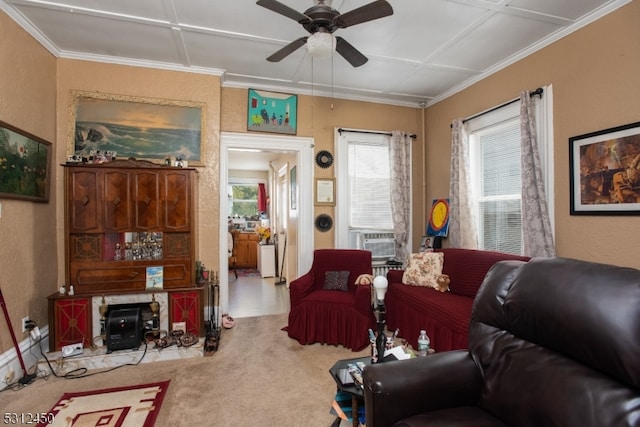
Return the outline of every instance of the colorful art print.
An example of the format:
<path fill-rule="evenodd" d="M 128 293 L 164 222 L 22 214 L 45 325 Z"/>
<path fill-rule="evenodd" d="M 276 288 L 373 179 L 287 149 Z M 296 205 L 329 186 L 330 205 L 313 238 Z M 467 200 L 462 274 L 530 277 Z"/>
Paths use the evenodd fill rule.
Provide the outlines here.
<path fill-rule="evenodd" d="M 134 158 L 140 160 L 160 160 L 163 164 L 168 159 L 181 159 L 188 162 L 189 166 L 203 166 L 205 103 L 136 97 L 76 91 L 72 95 L 72 102 L 68 134 L 68 155 L 88 158 L 91 152 L 116 152 L 119 158 Z"/>
<path fill-rule="evenodd" d="M 449 223 L 449 199 L 433 199 L 432 206 L 427 224 L 426 233 L 427 236 L 433 236 L 446 237 L 448 233 Z"/>
<path fill-rule="evenodd" d="M 0 121 L 0 198 L 22 199 L 37 202 L 48 202 L 50 190 L 50 168 L 52 152 L 51 143 L 6 123 Z"/>
<path fill-rule="evenodd" d="M 570 154 L 570 215 L 640 215 L 640 122 L 629 124 L 569 138 Z"/>
<path fill-rule="evenodd" d="M 297 96 L 295 95 L 272 92 L 252 89 L 248 89 L 248 96 L 247 129 L 252 131 L 278 133 L 296 135 L 297 131 Z"/>
<path fill-rule="evenodd" d="M 155 289 L 163 289 L 163 266 L 152 266 L 146 268 L 146 289 L 150 290 Z"/>

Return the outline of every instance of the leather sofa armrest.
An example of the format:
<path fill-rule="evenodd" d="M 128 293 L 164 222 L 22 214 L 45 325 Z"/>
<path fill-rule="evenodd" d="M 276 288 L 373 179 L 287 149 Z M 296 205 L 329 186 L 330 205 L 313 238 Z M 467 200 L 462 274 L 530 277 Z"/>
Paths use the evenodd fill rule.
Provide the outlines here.
<path fill-rule="evenodd" d="M 309 271 L 304 275 L 292 281 L 289 286 L 290 294 L 290 298 L 291 308 L 299 304 L 301 300 L 313 290 L 314 280 L 314 276 L 313 271 Z"/>
<path fill-rule="evenodd" d="M 441 408 L 475 404 L 479 400 L 482 381 L 481 373 L 467 350 L 446 351 L 421 358 L 370 365 L 365 368 L 363 373 L 366 419 L 367 427 L 387 427 L 402 419 Z"/>

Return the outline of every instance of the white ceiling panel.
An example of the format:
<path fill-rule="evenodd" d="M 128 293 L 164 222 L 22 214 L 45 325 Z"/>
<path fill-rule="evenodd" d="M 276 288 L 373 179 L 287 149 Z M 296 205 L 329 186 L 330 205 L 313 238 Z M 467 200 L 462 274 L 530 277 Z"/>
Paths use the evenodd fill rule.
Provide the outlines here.
<path fill-rule="evenodd" d="M 534 11 L 545 14 L 561 17 L 575 21 L 610 2 L 603 0 L 562 1 L 556 0 L 514 0 L 509 3 L 510 7 Z"/>
<path fill-rule="evenodd" d="M 145 60 L 171 63 L 181 63 L 180 58 L 176 49 L 172 31 L 169 27 L 139 24 L 131 21 L 126 21 L 81 14 L 69 14 L 59 11 L 50 11 L 40 8 L 29 8 L 29 15 L 33 23 L 46 35 L 48 39 L 65 52 L 85 53 L 135 59 L 145 58 Z M 134 40 L 153 40 L 153 43 L 135 43 Z"/>
<path fill-rule="evenodd" d="M 555 31 L 559 30 L 559 27 L 552 24 L 530 20 L 517 16 L 501 14 L 494 14 L 482 22 L 465 36 L 440 54 L 433 61 L 438 64 L 472 70 L 483 71 L 496 64 L 509 58 L 513 54 L 525 49 L 539 40 L 549 36 Z M 502 29 L 498 32 L 496 28 Z"/>
<path fill-rule="evenodd" d="M 387 0 L 393 9 L 393 15 L 335 30 L 335 35 L 342 37 L 370 60 L 356 69 L 335 52 L 332 67 L 325 60 L 311 60 L 305 45 L 275 64 L 265 59 L 297 38 L 310 35 L 296 20 L 258 5 L 252 0 L 58 0 L 0 0 L 0 8 L 55 55 L 130 64 L 222 74 L 223 85 L 274 89 L 294 93 L 331 94 L 338 97 L 413 106 L 440 100 L 495 71 L 631 1 L 625 0 Z M 334 8 L 340 15 L 369 4 L 371 0 L 326 0 L 326 8 Z M 318 0 L 277 0 L 300 14 L 314 6 Z"/>
<path fill-rule="evenodd" d="M 478 74 L 463 70 L 442 69 L 427 67 L 423 67 L 409 74 L 408 77 L 395 79 L 392 91 L 396 92 L 413 94 L 425 99 L 431 99 L 436 97 L 447 91 L 450 88 L 456 86 Z"/>

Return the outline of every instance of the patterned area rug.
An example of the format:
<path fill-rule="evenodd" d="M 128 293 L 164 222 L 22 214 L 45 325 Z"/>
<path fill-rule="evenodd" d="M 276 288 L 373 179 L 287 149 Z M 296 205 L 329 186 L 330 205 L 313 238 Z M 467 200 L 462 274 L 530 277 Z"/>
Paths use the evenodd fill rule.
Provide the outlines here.
<path fill-rule="evenodd" d="M 238 273 L 238 277 L 260 277 L 260 272 L 256 269 L 238 269 L 237 272 Z"/>
<path fill-rule="evenodd" d="M 65 393 L 49 412 L 55 417 L 53 423 L 47 424 L 38 424 L 38 426 L 70 426 L 87 427 L 91 426 L 112 427 L 137 426 L 153 427 L 157 417 L 170 381 L 156 383 L 75 393 Z"/>

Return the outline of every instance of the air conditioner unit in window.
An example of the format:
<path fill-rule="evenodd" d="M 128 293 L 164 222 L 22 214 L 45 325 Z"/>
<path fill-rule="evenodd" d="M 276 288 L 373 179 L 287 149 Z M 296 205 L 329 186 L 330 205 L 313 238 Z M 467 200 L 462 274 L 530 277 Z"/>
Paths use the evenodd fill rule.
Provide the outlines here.
<path fill-rule="evenodd" d="M 393 259 L 396 253 L 395 246 L 394 233 L 384 232 L 365 232 L 360 234 L 360 241 L 359 247 L 363 249 L 371 251 L 373 260 L 388 259 Z"/>

